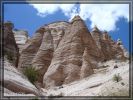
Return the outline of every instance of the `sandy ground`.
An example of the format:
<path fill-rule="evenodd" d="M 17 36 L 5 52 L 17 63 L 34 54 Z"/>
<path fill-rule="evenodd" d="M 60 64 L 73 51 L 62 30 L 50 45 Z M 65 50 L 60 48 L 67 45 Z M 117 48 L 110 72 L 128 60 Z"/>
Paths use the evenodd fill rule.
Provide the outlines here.
<path fill-rule="evenodd" d="M 115 61 L 111 60 L 104 63 L 99 63 L 99 67 L 98 69 L 95 69 L 95 73 L 92 75 L 81 80 L 80 80 L 73 82 L 70 84 L 63 85 L 63 88 L 55 87 L 48 90 L 44 89 L 43 90 L 48 96 L 50 95 L 57 96 L 55 95 L 72 96 L 128 96 L 129 94 L 129 63 L 128 61 L 124 62 Z M 122 80 L 118 82 L 116 82 L 113 80 L 113 76 L 116 74 L 117 75 L 119 74 L 122 78 Z M 108 65 L 108 67 L 104 68 L 100 67 L 101 66 L 105 65 L 104 66 Z M 118 67 L 119 68 L 114 68 L 114 65 L 117 65 Z"/>

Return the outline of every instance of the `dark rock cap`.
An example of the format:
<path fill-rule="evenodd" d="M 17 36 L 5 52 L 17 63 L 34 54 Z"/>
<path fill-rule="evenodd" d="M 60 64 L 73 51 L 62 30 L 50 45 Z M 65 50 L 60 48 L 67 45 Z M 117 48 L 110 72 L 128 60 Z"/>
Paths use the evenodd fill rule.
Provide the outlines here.
<path fill-rule="evenodd" d="M 72 24 L 75 20 L 76 21 L 82 20 L 80 16 L 78 15 L 74 16 L 74 17 L 71 22 Z"/>
<path fill-rule="evenodd" d="M 96 24 L 92 30 L 92 32 L 99 32 L 101 31 L 97 28 Z"/>
<path fill-rule="evenodd" d="M 10 21 L 8 21 L 3 24 L 5 25 L 3 26 L 8 27 L 12 30 L 14 28 L 14 24 Z"/>

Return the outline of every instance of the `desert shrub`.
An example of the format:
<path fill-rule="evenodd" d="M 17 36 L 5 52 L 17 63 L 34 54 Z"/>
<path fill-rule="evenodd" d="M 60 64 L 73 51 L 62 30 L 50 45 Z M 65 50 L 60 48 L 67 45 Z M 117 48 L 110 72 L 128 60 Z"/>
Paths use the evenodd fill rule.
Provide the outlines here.
<path fill-rule="evenodd" d="M 117 64 L 116 66 L 115 64 L 114 68 L 118 68 Z"/>
<path fill-rule="evenodd" d="M 9 61 L 13 61 L 13 56 L 9 54 L 8 56 L 7 54 L 7 58 Z"/>
<path fill-rule="evenodd" d="M 113 81 L 114 81 L 118 82 L 122 80 L 122 78 L 118 73 L 116 76 L 116 73 L 113 77 Z"/>
<path fill-rule="evenodd" d="M 39 73 L 38 75 L 38 71 L 35 70 L 35 68 L 30 66 L 31 67 L 26 67 L 24 70 L 24 75 L 26 75 L 30 82 L 33 83 L 36 81 L 37 81 Z"/>
<path fill-rule="evenodd" d="M 120 84 L 124 86 L 126 84 L 124 82 L 120 82 L 122 83 Z"/>
<path fill-rule="evenodd" d="M 12 62 L 13 61 L 13 57 L 12 53 L 5 51 L 4 50 L 4 54 L 8 60 Z"/>

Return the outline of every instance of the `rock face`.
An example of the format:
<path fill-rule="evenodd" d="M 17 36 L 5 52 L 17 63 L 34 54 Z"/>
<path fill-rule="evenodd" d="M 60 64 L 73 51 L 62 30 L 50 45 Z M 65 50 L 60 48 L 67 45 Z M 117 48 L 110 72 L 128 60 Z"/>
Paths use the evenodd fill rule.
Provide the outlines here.
<path fill-rule="evenodd" d="M 4 62 L 2 58 L 0 58 L 0 63 L 3 63 L 4 66 L 2 67 L 1 65 L 0 70 L 2 71 L 3 69 L 4 73 L 4 79 L 0 78 L 1 81 L 4 80 L 3 84 L 0 84 L 3 86 L 4 90 L 4 94 L 10 94 L 11 96 L 16 95 L 17 95 L 17 93 L 21 95 L 21 94 L 25 95 L 23 94 L 31 94 L 32 96 L 34 95 L 38 96 L 42 96 L 42 93 L 31 83 L 29 81 L 22 73 L 17 70 L 17 68 L 13 67 L 16 65 L 17 66 L 19 54 L 19 50 L 14 37 L 14 33 L 12 32 L 13 26 L 14 25 L 10 22 L 6 22 L 5 24 L 4 22 L 4 38 L 3 36 L 4 40 Z"/>
<path fill-rule="evenodd" d="M 23 50 L 22 50 L 19 63 L 19 68 L 20 70 L 24 68 L 28 67 L 32 65 L 34 67 L 39 71 L 40 75 L 39 81 L 42 82 L 43 80 L 43 76 L 50 64 L 53 56 L 53 51 L 56 50 L 57 47 L 64 34 L 64 32 L 66 29 L 66 27 L 70 24 L 66 22 L 58 22 L 56 23 L 50 23 L 52 24 L 42 26 L 41 28 L 36 31 L 35 36 L 26 43 Z"/>
<path fill-rule="evenodd" d="M 121 49 L 122 49 L 124 53 L 124 57 L 129 58 L 129 53 L 128 52 L 124 47 L 121 40 L 119 38 L 117 41 L 117 45 L 119 45 Z"/>
<path fill-rule="evenodd" d="M 94 40 L 93 39 L 87 28 L 82 19 L 78 16 L 76 16 L 72 21 L 69 26 L 62 39 L 58 45 L 58 47 L 54 52 L 52 60 L 50 65 L 46 73 L 45 73 L 43 82 L 47 88 L 48 87 L 53 86 L 57 86 L 61 85 L 65 83 L 69 83 L 76 80 L 87 76 L 93 73 L 93 67 L 96 67 L 94 63 L 91 63 L 97 59 L 94 58 L 100 58 L 100 54 Z"/>
<path fill-rule="evenodd" d="M 110 38 L 107 33 L 103 33 L 99 31 L 97 27 L 94 27 L 93 31 L 90 33 L 86 26 L 84 22 L 79 16 L 75 16 L 71 22 L 70 23 L 66 22 L 57 22 L 42 26 L 36 31 L 35 36 L 31 39 L 25 44 L 20 56 L 19 63 L 19 69 L 22 70 L 27 67 L 32 66 L 36 68 L 39 72 L 40 76 L 38 80 L 39 82 L 43 83 L 44 87 L 47 88 L 55 86 L 60 86 L 60 85 L 69 83 L 76 80 L 81 79 L 90 75 L 93 74 L 93 69 L 97 67 L 97 63 L 103 61 L 116 58 L 122 59 L 124 57 L 123 55 L 123 51 L 119 45 L 112 40 Z"/>
<path fill-rule="evenodd" d="M 4 88 L 5 88 L 15 93 L 19 93 L 22 94 L 20 93 L 27 94 L 33 94 L 38 96 L 40 95 L 38 89 L 31 83 L 29 81 L 25 76 L 21 73 L 5 59 L 4 64 Z"/>
<path fill-rule="evenodd" d="M 126 59 L 125 55 L 124 57 L 124 52 L 119 43 L 114 42 L 108 34 L 107 32 L 102 32 L 95 26 L 91 33 L 94 39 L 95 40 L 98 47 L 104 58 L 104 60 L 117 59 Z"/>
<path fill-rule="evenodd" d="M 11 62 L 12 62 L 16 67 L 18 63 L 19 51 L 18 47 L 15 41 L 14 34 L 12 31 L 12 30 L 14 26 L 11 22 L 8 22 L 4 23 L 4 37 L 3 35 L 4 41 L 4 47 L 3 45 L 4 49 L 4 55 L 6 55 Z"/>
<path fill-rule="evenodd" d="M 20 54 L 21 52 L 23 48 L 23 47 L 28 40 L 28 32 L 23 30 L 13 30 L 14 35 L 16 43 L 18 46 Z"/>

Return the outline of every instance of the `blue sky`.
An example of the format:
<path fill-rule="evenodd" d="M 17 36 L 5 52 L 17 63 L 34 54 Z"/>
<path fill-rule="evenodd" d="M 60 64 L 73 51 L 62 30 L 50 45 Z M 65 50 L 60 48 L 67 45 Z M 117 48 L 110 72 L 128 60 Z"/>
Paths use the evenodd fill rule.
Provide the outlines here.
<path fill-rule="evenodd" d="M 64 5 L 56 4 L 58 5 L 52 4 L 54 5 L 44 4 L 40 5 L 34 4 L 4 4 L 4 21 L 9 21 L 13 22 L 16 29 L 23 29 L 28 31 L 30 37 L 32 37 L 37 29 L 43 25 L 46 24 L 56 21 L 70 21 L 74 16 L 75 15 L 80 15 L 83 20 L 84 20 L 90 31 L 95 26 L 93 25 L 97 25 L 100 30 L 107 30 L 112 37 L 115 41 L 119 38 L 121 39 L 123 43 L 127 50 L 129 47 L 129 27 L 128 22 L 129 24 L 129 18 L 128 5 L 118 5 L 120 4 L 114 5 L 115 4 L 109 5 L 101 5 L 103 6 L 96 4 L 91 5 L 79 4 L 73 4 L 69 5 L 65 4 Z"/>

